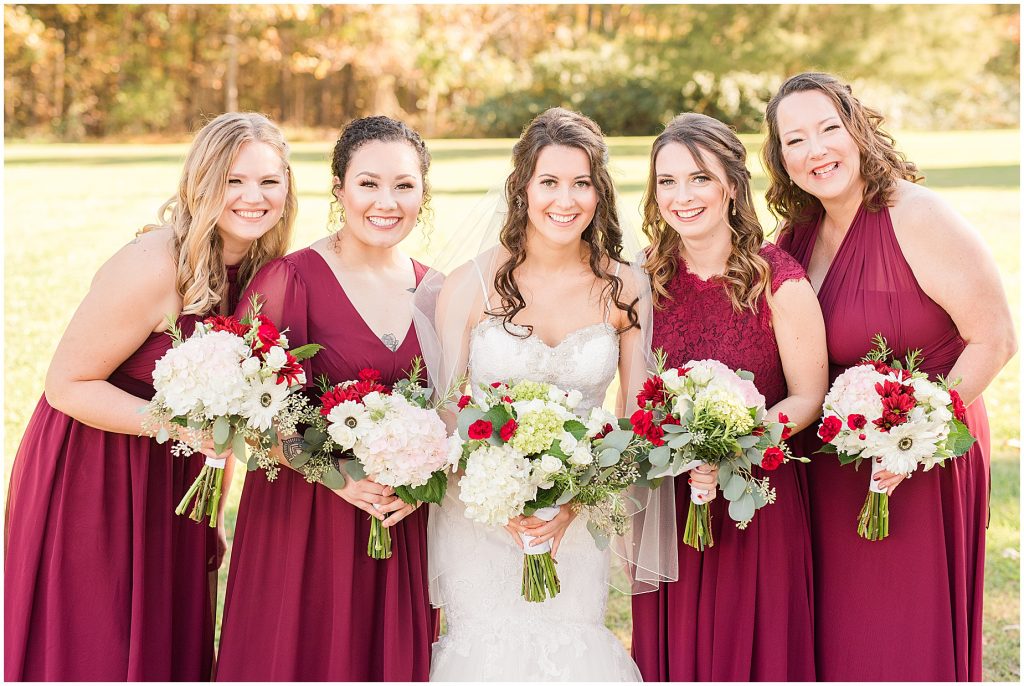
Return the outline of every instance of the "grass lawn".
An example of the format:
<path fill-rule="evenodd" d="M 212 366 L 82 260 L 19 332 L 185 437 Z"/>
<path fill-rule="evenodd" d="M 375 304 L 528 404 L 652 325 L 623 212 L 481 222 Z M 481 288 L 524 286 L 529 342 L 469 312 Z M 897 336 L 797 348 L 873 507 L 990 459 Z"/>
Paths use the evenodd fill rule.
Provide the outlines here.
<path fill-rule="evenodd" d="M 21 435 L 42 390 L 42 381 L 56 343 L 99 266 L 143 225 L 155 219 L 155 211 L 176 186 L 186 147 L 179 145 L 7 145 L 5 152 L 4 196 L 5 256 L 5 401 L 5 485 Z M 1014 313 L 1019 311 L 1020 234 L 1019 191 L 1019 131 L 897 134 L 898 144 L 927 172 L 927 184 L 936 189 L 977 228 L 997 259 Z M 985 393 L 993 434 L 992 522 L 988 532 L 985 610 L 985 680 L 1018 681 L 1020 673 L 1019 612 L 1019 356 L 1010 363 Z M 416 233 L 407 242 L 408 252 L 428 263 L 436 250 L 459 228 L 460 220 L 481 194 L 501 185 L 508 172 L 512 139 L 432 142 L 434 227 L 428 240 Z M 294 249 L 326 235 L 330 177 L 328 157 L 333 141 L 295 145 L 292 159 L 300 204 Z M 612 138 L 611 160 L 629 225 L 638 230 L 638 207 L 646 173 L 650 138 Z M 607 623 L 628 646 L 630 629 L 629 598 L 611 592 Z M 751 161 L 755 198 L 762 198 L 767 184 L 758 161 Z M 233 522 L 241 478 L 237 476 L 228 517 Z M 775 226 L 761 201 L 758 210 L 766 227 Z M 745 136 L 749 149 L 756 151 L 760 136 Z M 226 562 L 222 570 L 220 592 L 223 599 Z"/>

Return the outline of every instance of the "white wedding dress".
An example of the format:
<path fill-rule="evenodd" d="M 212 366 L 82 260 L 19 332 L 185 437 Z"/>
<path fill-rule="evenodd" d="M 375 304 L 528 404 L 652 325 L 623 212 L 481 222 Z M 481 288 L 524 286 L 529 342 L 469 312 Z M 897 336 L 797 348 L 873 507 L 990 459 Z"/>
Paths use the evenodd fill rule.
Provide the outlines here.
<path fill-rule="evenodd" d="M 641 681 L 639 670 L 619 641 L 604 625 L 609 579 L 609 552 L 598 550 L 581 515 L 569 527 L 557 552 L 557 572 L 562 586 L 559 595 L 543 602 L 527 602 L 521 595 L 523 555 L 504 528 L 493 529 L 466 519 L 455 479 L 451 480 L 442 506 L 431 506 L 428 537 L 432 571 L 431 588 L 433 601 L 444 608 L 448 630 L 433 647 L 430 681 Z M 619 357 L 618 333 L 609 323 L 598 323 L 575 330 L 553 348 L 534 336 L 519 338 L 506 332 L 500 319 L 487 318 L 472 328 L 469 343 L 469 367 L 471 387 L 497 380 L 535 380 L 579 391 L 584 395 L 577 412 L 584 414 L 602 403 L 616 371 Z"/>

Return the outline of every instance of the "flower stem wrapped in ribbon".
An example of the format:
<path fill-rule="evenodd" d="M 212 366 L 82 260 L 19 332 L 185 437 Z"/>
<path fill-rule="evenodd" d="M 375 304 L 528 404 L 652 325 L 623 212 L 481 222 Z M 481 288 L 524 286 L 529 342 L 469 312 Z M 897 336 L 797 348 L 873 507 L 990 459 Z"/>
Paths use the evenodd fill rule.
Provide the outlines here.
<path fill-rule="evenodd" d="M 260 314 L 259 294 L 253 293 L 247 314 L 240 320 L 233 316 L 213 316 L 197 324 L 192 335 L 186 339 L 173 320 L 168 329 L 174 345 L 156 363 L 153 373 L 155 395 L 145 409 L 147 416 L 143 423 L 160 444 L 173 437 L 177 440 L 171 452 L 184 457 L 200 450 L 204 440 L 211 440 L 218 455 L 229 449 L 251 470 L 264 466 L 271 481 L 276 475 L 277 465 L 268 455 L 277 441 L 276 424 L 305 402 L 297 392 L 306 381 L 300 362 L 315 355 L 321 346 L 311 343 L 289 351 L 287 339 L 268 318 Z M 183 515 L 191 503 L 190 519 L 199 522 L 209 515 L 209 526 L 214 528 L 222 491 L 224 460 L 207 457 L 201 472 L 175 509 L 176 514 Z M 247 457 L 247 447 L 252 448 L 252 455 Z"/>
<path fill-rule="evenodd" d="M 902 361 L 895 359 L 884 337 L 879 332 L 873 339 L 873 347 L 859 363 L 837 377 L 824 400 L 823 418 L 817 434 L 825 442 L 819 452 L 836 454 L 842 464 L 854 463 L 856 469 L 862 460 L 870 460 L 871 470 L 868 495 L 858 517 L 858 535 L 875 542 L 889 535 L 889 494 L 878 486 L 875 478 L 880 471 L 909 476 L 920 466 L 926 471 L 968 451 L 975 441 L 966 425 L 966 408 L 950 382 L 940 376 L 934 383 L 919 368 L 922 358 L 919 350 L 910 351 Z"/>
<path fill-rule="evenodd" d="M 573 413 L 582 396 L 578 391 L 566 392 L 550 384 L 523 380 L 482 385 L 476 399 L 464 395 L 458 402 L 458 444 L 453 444 L 453 454 L 464 473 L 459 482 L 460 494 L 468 519 L 492 526 L 502 526 L 519 514 L 532 515 L 550 522 L 564 505 L 587 511 L 587 527 L 599 547 L 607 547 L 610 535 L 624 532 L 627 522 L 627 487 L 635 483 L 645 484 L 644 443 L 627 430 L 628 422 L 596 407 L 585 421 Z M 524 553 L 522 595 L 528 602 L 541 602 L 558 594 L 560 586 L 549 542 L 532 547 L 532 536 L 522 535 Z"/>
<path fill-rule="evenodd" d="M 793 457 L 784 441 L 793 426 L 783 414 L 775 421 L 767 418 L 764 398 L 757 390 L 751 373 L 742 370 L 734 371 L 716 360 L 692 360 L 677 368 L 667 368 L 667 355 L 660 349 L 655 352 L 656 369 L 637 396 L 639 408 L 630 419 L 634 433 L 648 441 L 650 468 L 646 476 L 652 482 L 666 476 L 677 476 L 704 464 L 719 466 L 719 484 L 729 505 L 728 513 L 740 529 L 746 528 L 758 508 L 774 502 L 776 497 L 767 477 L 755 477 L 750 471 L 755 465 L 770 472 L 792 459 L 807 460 Z M 692 489 L 683 541 L 699 551 L 714 545 L 709 509 L 704 497 L 710 494 L 700 489 Z"/>
<path fill-rule="evenodd" d="M 304 418 L 303 450 L 291 463 L 310 482 L 321 482 L 334 490 L 346 486 L 342 468 L 354 481 L 370 478 L 379 484 L 392 487 L 399 498 L 410 505 L 419 502 L 440 503 L 446 491 L 450 446 L 445 425 L 430 402 L 431 390 L 420 383 L 423 368 L 421 359 L 417 357 L 413 361 L 409 375 L 389 387 L 381 383 L 382 373 L 374 368 L 360 371 L 359 379 L 332 385 L 325 379 L 319 379 L 321 394 L 319 405 L 311 409 Z M 374 559 L 387 559 L 393 556 L 391 534 L 379 518 L 370 517 L 371 528 L 367 544 L 367 555 Z M 340 456 L 352 457 L 341 463 Z"/>

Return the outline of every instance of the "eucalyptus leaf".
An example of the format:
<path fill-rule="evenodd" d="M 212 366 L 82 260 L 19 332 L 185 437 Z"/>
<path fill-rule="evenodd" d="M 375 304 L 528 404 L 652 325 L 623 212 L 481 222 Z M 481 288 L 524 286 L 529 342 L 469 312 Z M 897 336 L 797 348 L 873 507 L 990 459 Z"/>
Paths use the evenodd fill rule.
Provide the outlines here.
<path fill-rule="evenodd" d="M 330 467 L 323 475 L 321 479 L 322 483 L 329 488 L 336 490 L 344 488 L 346 482 L 344 477 L 335 467 Z"/>
<path fill-rule="evenodd" d="M 724 490 L 728 483 L 732 480 L 734 473 L 731 469 L 725 468 L 720 468 L 718 476 L 718 484 L 719 488 Z"/>
<path fill-rule="evenodd" d="M 653 449 L 649 454 L 649 460 L 651 464 L 659 467 L 663 467 L 667 465 L 671 459 L 672 455 L 672 450 L 667 446 L 660 446 Z"/>
<path fill-rule="evenodd" d="M 614 448 L 620 451 L 624 451 L 627 447 L 635 434 L 631 431 L 621 430 L 617 430 L 608 433 L 603 439 L 602 446 L 606 448 Z"/>
<path fill-rule="evenodd" d="M 598 549 L 603 551 L 608 548 L 610 540 L 607 534 L 599 529 L 593 521 L 588 521 L 587 525 L 587 529 L 591 534 Z"/>
<path fill-rule="evenodd" d="M 749 494 L 745 494 L 740 498 L 730 503 L 729 508 L 729 514 L 732 519 L 737 522 L 749 521 L 753 517 L 755 510 L 755 503 L 753 497 Z"/>
<path fill-rule="evenodd" d="M 232 442 L 232 451 L 237 459 L 244 461 L 247 451 L 247 445 L 243 433 L 239 431 L 234 434 Z"/>
<path fill-rule="evenodd" d="M 308 427 L 303 434 L 303 441 L 309 448 L 315 451 L 323 447 L 329 436 L 328 434 L 313 427 Z"/>
<path fill-rule="evenodd" d="M 751 489 L 750 494 L 753 500 L 755 505 L 755 510 L 765 506 L 767 502 L 765 498 L 760 489 L 755 487 Z"/>
<path fill-rule="evenodd" d="M 687 431 L 674 436 L 669 440 L 667 441 L 667 445 L 674 449 L 678 449 L 684 447 L 692 442 L 693 435 Z"/>
<path fill-rule="evenodd" d="M 254 455 L 249 455 L 246 461 L 246 465 L 247 471 L 253 471 L 257 469 L 259 465 L 257 459 Z"/>
<path fill-rule="evenodd" d="M 555 505 L 563 505 L 569 502 L 576 496 L 577 492 L 571 489 L 567 489 L 555 500 Z"/>
<path fill-rule="evenodd" d="M 228 443 L 231 430 L 231 426 L 230 422 L 226 416 L 218 416 L 213 425 L 212 437 L 215 444 L 224 445 Z"/>
<path fill-rule="evenodd" d="M 730 501 L 734 501 L 741 497 L 747 488 L 748 483 L 744 477 L 736 473 L 729 482 L 727 486 L 723 487 L 722 492 L 725 498 Z"/>
<path fill-rule="evenodd" d="M 592 479 L 596 476 L 597 472 L 597 465 L 591 464 L 583 474 L 579 478 L 579 482 L 578 482 L 581 487 L 589 484 Z"/>
<path fill-rule="evenodd" d="M 613 448 L 607 448 L 602 450 L 598 457 L 598 467 L 609 467 L 618 463 L 621 457 L 621 452 Z"/>
<path fill-rule="evenodd" d="M 661 428 L 663 429 L 666 434 L 672 434 L 686 432 L 689 430 L 687 428 L 681 425 L 673 424 L 663 424 Z"/>
<path fill-rule="evenodd" d="M 737 442 L 742 449 L 750 448 L 756 445 L 759 440 L 759 436 L 749 435 L 737 437 Z"/>
<path fill-rule="evenodd" d="M 161 427 L 157 433 L 155 439 L 158 444 L 162 444 L 168 441 L 170 437 L 169 432 L 166 427 Z"/>
<path fill-rule="evenodd" d="M 769 434 L 772 444 L 775 445 L 779 444 L 782 439 L 782 435 L 784 427 L 781 423 L 774 423 L 770 425 Z"/>
<path fill-rule="evenodd" d="M 301 450 L 289 463 L 292 467 L 298 469 L 305 465 L 312 457 L 312 453 L 307 450 Z"/>
<path fill-rule="evenodd" d="M 750 381 L 754 381 L 754 374 L 749 371 L 741 369 L 737 369 L 735 373 L 742 379 Z"/>
<path fill-rule="evenodd" d="M 342 466 L 350 477 L 357 481 L 363 480 L 367 478 L 365 471 L 361 463 L 355 459 L 349 459 L 341 462 Z"/>

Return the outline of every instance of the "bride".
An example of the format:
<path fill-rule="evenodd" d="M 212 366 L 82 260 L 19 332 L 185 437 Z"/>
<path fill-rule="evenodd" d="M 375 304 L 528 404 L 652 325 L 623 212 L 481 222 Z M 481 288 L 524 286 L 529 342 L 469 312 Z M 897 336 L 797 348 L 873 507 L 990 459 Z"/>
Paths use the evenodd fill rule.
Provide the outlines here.
<path fill-rule="evenodd" d="M 645 371 L 641 321 L 641 283 L 622 256 L 622 234 L 616 212 L 615 193 L 607 167 L 607 148 L 597 124 L 581 114 L 554 107 L 531 121 L 513 150 L 513 170 L 505 184 L 508 212 L 496 214 L 501 242 L 452 272 L 441 287 L 434 316 L 441 362 L 434 365 L 433 380 L 438 389 L 468 371 L 469 389 L 498 380 L 530 380 L 548 382 L 584 395 L 576 411 L 583 414 L 602 404 L 617 370 L 621 381 L 616 413 L 622 417 Z M 516 517 L 503 530 L 489 528 L 466 519 L 458 494 L 458 476 L 452 476 L 444 503 L 430 511 L 428 541 L 432 602 L 444 608 L 448 632 L 433 646 L 431 681 L 640 680 L 638 668 L 604 623 L 609 575 L 609 552 L 599 550 L 571 507 L 563 507 L 550 523 L 534 517 Z M 535 545 L 550 540 L 561 583 L 560 594 L 541 603 L 528 602 L 521 596 L 522 552 L 521 532 L 536 537 Z"/>

